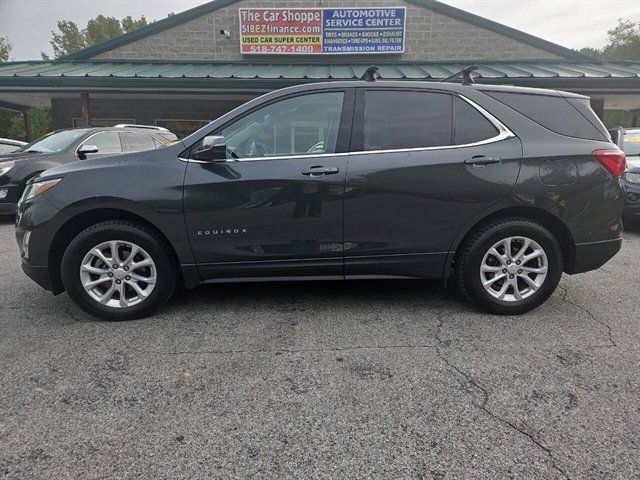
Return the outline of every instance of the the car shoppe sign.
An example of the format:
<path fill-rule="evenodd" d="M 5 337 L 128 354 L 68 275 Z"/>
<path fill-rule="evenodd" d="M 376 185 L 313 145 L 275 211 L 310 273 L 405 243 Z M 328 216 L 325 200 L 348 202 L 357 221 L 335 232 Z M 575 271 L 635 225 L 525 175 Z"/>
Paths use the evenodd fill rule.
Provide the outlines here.
<path fill-rule="evenodd" d="M 404 7 L 383 8 L 312 8 L 297 9 L 277 8 L 240 8 L 241 53 L 246 54 L 276 54 L 280 55 L 293 54 L 398 54 L 404 52 L 404 46 L 406 11 Z"/>

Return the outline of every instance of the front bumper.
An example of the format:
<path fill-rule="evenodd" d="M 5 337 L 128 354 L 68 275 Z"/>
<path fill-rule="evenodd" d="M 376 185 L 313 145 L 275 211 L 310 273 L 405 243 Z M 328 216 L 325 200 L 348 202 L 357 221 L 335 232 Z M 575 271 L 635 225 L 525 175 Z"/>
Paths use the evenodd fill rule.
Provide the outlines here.
<path fill-rule="evenodd" d="M 622 238 L 580 244 L 576 244 L 573 265 L 567 269 L 566 273 L 571 274 L 576 274 L 598 269 L 616 255 L 621 248 L 622 242 Z"/>
<path fill-rule="evenodd" d="M 67 219 L 62 213 L 49 202 L 45 195 L 41 195 L 32 200 L 20 205 L 16 218 L 15 236 L 19 248 L 23 272 L 42 287 L 56 294 L 61 293 L 64 289 L 55 272 L 52 272 L 49 255 L 55 235 Z"/>
<path fill-rule="evenodd" d="M 22 261 L 22 269 L 25 274 L 43 288 L 47 290 L 52 292 L 57 293 L 58 288 L 54 287 L 49 270 L 48 266 L 32 266 L 23 256 Z"/>
<path fill-rule="evenodd" d="M 632 219 L 640 220 L 640 184 L 634 183 L 630 183 L 624 180 L 625 199 L 624 214 L 623 212 L 624 217 Z"/>

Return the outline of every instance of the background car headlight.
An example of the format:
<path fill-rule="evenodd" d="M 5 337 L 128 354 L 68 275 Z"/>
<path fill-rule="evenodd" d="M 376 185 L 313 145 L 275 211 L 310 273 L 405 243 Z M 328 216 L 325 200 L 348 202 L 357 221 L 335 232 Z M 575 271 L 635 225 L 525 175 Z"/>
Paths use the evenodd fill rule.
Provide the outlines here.
<path fill-rule="evenodd" d="M 625 180 L 630 183 L 639 184 L 640 184 L 640 173 L 627 172 L 625 175 Z"/>
<path fill-rule="evenodd" d="M 0 176 L 4 175 L 5 174 L 15 166 L 15 162 L 13 161 L 8 161 L 4 162 L 0 162 Z"/>
<path fill-rule="evenodd" d="M 20 203 L 35 197 L 43 193 L 52 188 L 56 185 L 63 179 L 60 178 L 55 179 L 40 181 L 28 184 L 20 200 Z"/>

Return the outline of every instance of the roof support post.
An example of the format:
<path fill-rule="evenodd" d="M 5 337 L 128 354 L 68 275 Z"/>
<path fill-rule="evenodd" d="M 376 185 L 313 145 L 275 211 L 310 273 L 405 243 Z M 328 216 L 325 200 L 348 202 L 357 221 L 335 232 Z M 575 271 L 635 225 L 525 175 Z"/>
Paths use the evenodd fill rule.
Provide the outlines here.
<path fill-rule="evenodd" d="M 25 136 L 25 141 L 30 142 L 33 140 L 32 114 L 31 108 L 23 110 L 22 115 L 23 113 L 23 117 Z"/>
<path fill-rule="evenodd" d="M 592 97 L 591 102 L 591 106 L 593 110 L 601 121 L 604 117 L 604 112 L 605 100 L 603 99 L 593 99 Z"/>
<path fill-rule="evenodd" d="M 81 103 L 82 119 L 85 127 L 89 127 L 91 123 L 90 108 L 90 100 L 88 92 L 81 92 Z"/>

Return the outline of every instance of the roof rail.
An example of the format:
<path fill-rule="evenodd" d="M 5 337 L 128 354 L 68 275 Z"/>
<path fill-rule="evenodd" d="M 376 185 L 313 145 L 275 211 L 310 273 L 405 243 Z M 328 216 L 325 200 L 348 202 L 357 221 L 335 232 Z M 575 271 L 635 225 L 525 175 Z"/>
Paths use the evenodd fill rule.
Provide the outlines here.
<path fill-rule="evenodd" d="M 380 79 L 380 74 L 378 73 L 379 67 L 374 65 L 370 65 L 359 79 L 369 82 L 375 82 L 379 77 Z"/>
<path fill-rule="evenodd" d="M 164 131 L 168 132 L 169 130 L 168 129 L 163 127 L 150 125 L 128 124 L 118 124 L 113 127 L 116 128 L 127 128 L 144 129 L 160 131 Z"/>
<path fill-rule="evenodd" d="M 446 78 L 438 81 L 439 82 L 450 82 L 457 79 L 461 76 L 463 77 L 462 85 L 468 85 L 476 83 L 471 75 L 471 73 L 479 68 L 477 65 L 471 65 L 456 73 Z"/>

